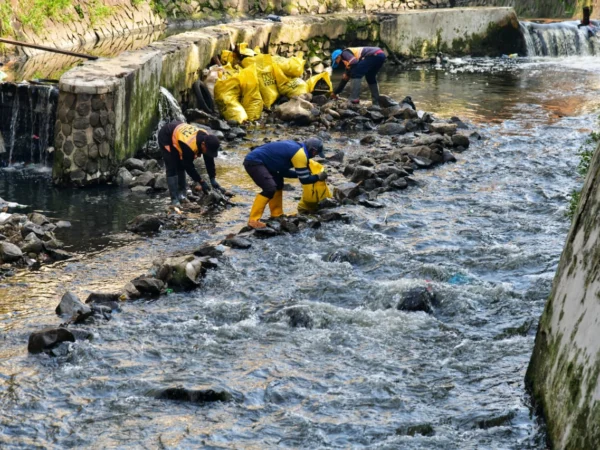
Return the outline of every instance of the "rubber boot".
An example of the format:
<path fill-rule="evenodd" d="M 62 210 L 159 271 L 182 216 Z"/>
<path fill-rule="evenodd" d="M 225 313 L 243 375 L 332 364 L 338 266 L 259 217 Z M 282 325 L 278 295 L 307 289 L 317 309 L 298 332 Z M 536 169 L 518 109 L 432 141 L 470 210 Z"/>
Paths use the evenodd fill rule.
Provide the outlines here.
<path fill-rule="evenodd" d="M 352 78 L 350 82 L 351 86 L 351 94 L 349 100 L 351 103 L 358 104 L 359 102 L 361 83 L 362 79 L 360 78 Z"/>
<path fill-rule="evenodd" d="M 375 105 L 379 106 L 379 96 L 380 96 L 379 92 L 378 83 L 373 83 L 375 84 L 370 84 L 369 87 L 371 93 L 372 99 L 372 104 Z"/>
<path fill-rule="evenodd" d="M 268 197 L 258 194 L 255 199 L 253 205 L 251 209 L 250 215 L 248 223 L 249 226 L 256 229 L 261 228 L 265 228 L 267 224 L 260 222 L 265 209 L 270 200 Z"/>
<path fill-rule="evenodd" d="M 167 177 L 167 183 L 171 199 L 171 205 L 174 206 L 180 206 L 180 202 L 178 198 L 178 177 L 176 176 L 170 176 L 172 177 Z"/>
<path fill-rule="evenodd" d="M 283 190 L 278 190 L 268 204 L 271 212 L 271 218 L 276 218 L 284 216 L 283 207 Z"/>
<path fill-rule="evenodd" d="M 189 203 L 189 201 L 187 197 L 187 186 L 185 173 L 179 173 L 178 176 L 178 198 L 181 204 L 182 203 Z"/>

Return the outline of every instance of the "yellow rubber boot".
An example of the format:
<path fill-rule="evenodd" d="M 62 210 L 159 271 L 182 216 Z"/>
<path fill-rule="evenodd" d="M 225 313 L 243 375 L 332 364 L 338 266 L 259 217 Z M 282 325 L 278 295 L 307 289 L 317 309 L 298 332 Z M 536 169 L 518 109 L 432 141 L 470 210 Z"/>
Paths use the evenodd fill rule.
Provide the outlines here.
<path fill-rule="evenodd" d="M 283 190 L 277 190 L 273 198 L 269 202 L 269 206 L 271 213 L 271 218 L 276 218 L 280 217 L 284 215 L 283 208 Z"/>
<path fill-rule="evenodd" d="M 255 199 L 253 205 L 251 209 L 248 225 L 253 228 L 265 228 L 267 224 L 260 222 L 260 220 L 268 203 L 269 203 L 270 199 L 260 194 L 258 194 Z"/>

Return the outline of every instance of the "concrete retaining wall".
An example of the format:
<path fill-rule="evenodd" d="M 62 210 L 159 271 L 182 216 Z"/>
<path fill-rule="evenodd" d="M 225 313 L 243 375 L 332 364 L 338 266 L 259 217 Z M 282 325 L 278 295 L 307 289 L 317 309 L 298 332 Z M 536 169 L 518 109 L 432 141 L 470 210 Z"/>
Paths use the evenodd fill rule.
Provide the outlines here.
<path fill-rule="evenodd" d="M 598 336 L 600 316 L 600 223 L 598 219 L 600 212 L 600 149 L 596 149 L 581 195 L 578 211 L 575 216 L 562 254 L 551 294 L 548 300 L 538 328 L 533 355 L 526 376 L 526 382 L 532 392 L 535 403 L 545 417 L 549 436 L 554 449 L 596 449 L 600 442 L 600 340 Z"/>
<path fill-rule="evenodd" d="M 214 26 L 177 35 L 139 50 L 125 53 L 113 59 L 89 62 L 68 72 L 61 77 L 58 116 L 55 138 L 54 180 L 59 184 L 85 185 L 109 180 L 123 160 L 134 155 L 152 135 L 158 122 L 159 86 L 165 86 L 179 100 L 185 98 L 194 82 L 213 56 L 239 42 L 248 42 L 251 47 L 258 46 L 273 53 L 289 55 L 303 49 L 322 55 L 325 63 L 330 64 L 328 47 L 338 43 L 355 44 L 384 42 L 393 48 L 400 33 L 393 27 L 403 24 L 401 14 L 390 14 L 383 16 L 359 14 L 339 14 L 333 15 L 286 17 L 279 23 L 257 20 Z M 515 14 L 504 8 L 496 14 L 475 9 L 465 12 L 465 16 L 473 16 L 467 23 L 476 24 L 479 31 L 481 20 L 504 21 Z M 428 27 L 433 34 L 427 38 L 433 42 L 437 32 L 436 27 Z M 495 22 L 486 22 L 487 27 L 500 26 Z M 386 34 L 379 31 L 385 24 Z M 454 9 L 447 12 L 455 14 Z"/>
<path fill-rule="evenodd" d="M 447 54 L 459 55 L 470 54 L 476 56 L 499 56 L 503 53 L 524 53 L 524 43 L 520 32 L 518 19 L 512 8 L 457 8 L 433 11 L 412 11 L 382 19 L 380 30 L 380 38 L 393 51 L 404 56 L 428 56 L 440 51 Z"/>

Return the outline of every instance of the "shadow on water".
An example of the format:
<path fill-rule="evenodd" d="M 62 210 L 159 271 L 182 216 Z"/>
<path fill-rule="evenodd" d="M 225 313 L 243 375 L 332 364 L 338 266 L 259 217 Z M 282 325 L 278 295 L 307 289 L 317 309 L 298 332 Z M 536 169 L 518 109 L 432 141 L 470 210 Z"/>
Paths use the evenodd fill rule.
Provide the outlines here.
<path fill-rule="evenodd" d="M 236 191 L 239 205 L 220 216 L 210 231 L 191 234 L 169 233 L 132 241 L 118 248 L 107 247 L 91 257 L 49 268 L 37 274 L 23 274 L 0 288 L 0 446 L 9 447 L 275 448 L 477 449 L 482 448 L 545 449 L 544 435 L 529 409 L 523 383 L 538 319 L 547 297 L 569 224 L 564 216 L 570 191 L 582 182 L 576 178 L 577 150 L 594 124 L 599 92 L 595 71 L 574 71 L 571 61 L 510 63 L 484 61 L 434 70 L 384 75 L 381 90 L 399 98 L 410 93 L 420 109 L 439 110 L 475 122 L 484 139 L 476 142 L 452 164 L 414 174 L 419 187 L 381 197 L 385 210 L 346 207 L 353 219 L 350 224 L 330 224 L 292 236 L 254 241 L 250 251 L 229 251 L 221 269 L 210 273 L 200 290 L 127 304 L 108 324 L 93 327 L 94 340 L 75 344 L 67 357 L 27 356 L 24 345 L 31 330 L 59 323 L 53 312 L 59 294 L 69 288 L 83 295 L 94 289 L 109 291 L 145 270 L 155 257 L 193 248 L 205 240 L 242 226 L 255 190 L 239 167 L 244 151 L 229 147 L 219 166 L 219 179 Z M 56 204 L 75 215 L 80 207 L 112 231 L 120 225 L 107 214 L 119 215 L 131 199 L 120 191 L 97 189 L 75 193 L 53 192 L 48 186 L 20 194 L 36 208 L 51 209 Z M 207 406 L 157 400 L 148 393 L 165 386 L 225 388 L 233 393 L 235 401 Z M 438 296 L 433 314 L 400 312 L 394 307 L 409 288 L 428 287 Z M 365 152 L 355 137 L 336 134 L 326 145 L 353 154 Z M 113 204 L 110 211 L 92 203 L 96 195 Z M 284 194 L 289 210 L 299 189 Z M 265 132 L 269 138 L 282 136 L 278 129 Z M 53 196 L 72 196 L 67 200 L 49 200 Z"/>

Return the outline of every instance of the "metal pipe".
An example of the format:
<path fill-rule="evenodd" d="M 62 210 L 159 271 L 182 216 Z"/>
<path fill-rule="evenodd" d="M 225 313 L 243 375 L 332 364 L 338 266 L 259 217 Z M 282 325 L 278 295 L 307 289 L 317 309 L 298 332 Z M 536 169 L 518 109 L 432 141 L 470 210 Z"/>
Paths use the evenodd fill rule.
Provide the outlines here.
<path fill-rule="evenodd" d="M 0 38 L 0 43 L 4 43 L 12 45 L 32 48 L 40 50 L 62 54 L 92 60 L 97 60 L 99 57 L 90 55 L 58 49 L 41 45 L 21 42 L 3 38 Z"/>

